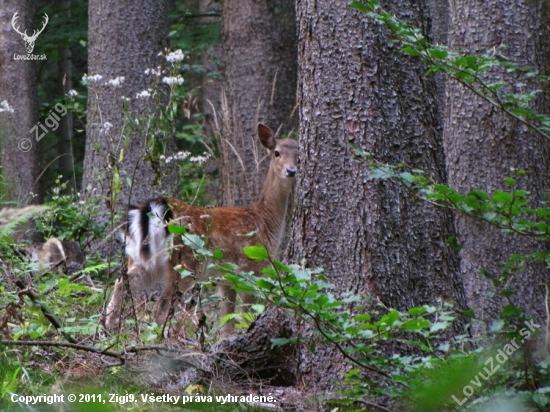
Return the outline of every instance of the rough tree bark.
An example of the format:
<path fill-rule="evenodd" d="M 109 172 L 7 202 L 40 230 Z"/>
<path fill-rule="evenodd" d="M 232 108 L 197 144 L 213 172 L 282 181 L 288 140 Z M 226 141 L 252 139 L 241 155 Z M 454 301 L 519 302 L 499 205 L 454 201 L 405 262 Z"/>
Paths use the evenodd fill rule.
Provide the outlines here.
<path fill-rule="evenodd" d="M 146 100 L 136 100 L 136 94 L 149 88 L 153 80 L 152 76 L 144 73 L 146 69 L 156 68 L 165 62 L 158 54 L 167 48 L 168 22 L 166 1 L 144 0 L 133 2 L 104 1 L 92 0 L 89 4 L 89 41 L 88 74 L 104 76 L 100 81 L 91 82 L 88 101 L 87 135 L 82 188 L 87 196 L 98 195 L 105 199 L 112 189 L 113 168 L 116 163 L 119 169 L 121 188 L 118 205 L 125 207 L 128 201 L 135 203 L 155 196 L 172 193 L 177 180 L 175 168 L 160 164 L 155 169 L 147 157 L 144 133 L 133 132 L 127 145 L 121 144 L 121 131 L 123 124 L 122 95 L 132 99 L 128 104 L 128 117 L 133 118 L 144 112 L 147 104 Z M 126 78 L 119 88 L 105 83 L 120 76 Z M 166 140 L 165 144 L 169 153 L 175 149 L 175 142 Z M 104 216 L 108 216 L 107 206 L 101 201 Z M 154 185 L 162 166 L 160 184 Z M 123 161 L 119 161 L 122 147 L 124 151 Z M 130 189 L 127 179 L 132 179 L 131 198 Z"/>
<path fill-rule="evenodd" d="M 502 179 L 513 176 L 512 168 L 527 171 L 527 177 L 518 181 L 518 186 L 531 192 L 534 200 L 540 199 L 542 191 L 549 188 L 550 169 L 548 165 L 550 145 L 548 141 L 531 132 L 524 126 L 512 120 L 455 82 L 450 81 L 447 88 L 446 125 L 444 136 L 449 184 L 461 193 L 465 193 L 474 186 L 489 192 L 505 188 Z M 451 1 L 451 17 L 449 37 L 449 47 L 471 53 L 484 53 L 491 49 L 520 65 L 530 65 L 547 74 L 550 67 L 550 41 L 548 3 L 537 1 L 502 0 L 491 2 L 476 0 Z M 491 283 L 478 273 L 482 268 L 496 276 L 512 253 L 530 253 L 545 247 L 535 240 L 504 234 L 486 224 L 473 221 L 462 216 L 456 216 L 456 227 L 461 245 L 461 276 L 464 282 L 468 303 L 479 317 L 489 320 L 497 315 L 504 302 L 498 298 L 489 298 L 487 293 L 491 288 Z M 539 266 L 531 267 L 515 276 L 508 285 L 519 293 L 511 299 L 526 308 L 529 315 L 541 320 L 545 319 L 542 283 L 548 283 L 548 271 Z M 514 77 L 501 71 L 494 71 L 490 81 L 509 80 L 515 83 Z M 537 103 L 539 110 L 548 112 L 548 103 L 541 100 Z"/>
<path fill-rule="evenodd" d="M 304 256 L 309 267 L 323 267 L 331 282 L 337 285 L 340 292 L 351 291 L 377 297 L 388 307 L 405 309 L 424 304 L 433 304 L 438 297 L 454 299 L 458 307 L 464 307 L 463 289 L 457 275 L 459 262 L 457 254 L 446 241 L 454 235 L 452 214 L 415 200 L 399 185 L 391 181 L 368 179 L 368 165 L 353 160 L 351 144 L 371 153 L 379 160 L 393 164 L 404 162 L 409 166 L 423 170 L 436 181 L 445 182 L 446 177 L 441 128 L 435 100 L 435 86 L 433 80 L 424 76 L 425 68 L 420 61 L 401 54 L 393 45 L 387 29 L 376 24 L 365 15 L 348 7 L 348 1 L 303 0 L 296 2 L 299 25 L 299 58 L 300 144 L 299 175 L 297 183 L 297 207 L 286 257 L 293 262 Z M 305 380 L 327 387 L 339 372 L 337 362 L 331 361 L 332 369 L 329 374 L 324 365 L 331 352 L 320 353 L 316 361 L 307 360 L 301 365 Z M 422 11 L 427 7 L 425 2 L 392 1 L 389 10 L 410 22 L 422 26 Z"/>
<path fill-rule="evenodd" d="M 224 102 L 222 134 L 220 149 L 222 156 L 222 203 L 227 206 L 232 205 L 242 206 L 250 204 L 260 193 L 267 169 L 268 164 L 265 160 L 265 150 L 256 143 L 255 132 L 256 122 L 262 121 L 275 131 L 280 129 L 281 133 L 289 133 L 295 126 L 293 114 L 296 95 L 296 45 L 295 8 L 293 2 L 282 0 L 247 0 L 237 1 L 223 0 L 222 5 L 222 35 L 226 101 Z"/>
<path fill-rule="evenodd" d="M 449 15 L 449 0 L 427 0 L 426 3 L 427 8 L 422 11 L 423 26 L 426 28 L 425 32 L 430 42 L 437 44 L 448 45 Z M 444 127 L 445 102 L 446 76 L 442 73 L 435 73 L 434 77 L 436 89 L 437 102 L 441 125 Z"/>
<path fill-rule="evenodd" d="M 40 163 L 38 155 L 41 143 L 35 141 L 35 134 L 28 132 L 38 123 L 38 103 L 35 70 L 40 61 L 15 60 L 14 55 L 27 55 L 25 44 L 20 35 L 13 30 L 11 23 L 13 15 L 18 12 L 18 18 L 16 24 L 23 33 L 27 29 L 28 34 L 41 27 L 41 23 L 34 23 L 32 1 L 0 0 L 0 19 L 3 23 L 0 33 L 0 102 L 7 101 L 13 112 L 3 110 L 0 114 L 0 145 L 2 174 L 6 181 L 7 196 L 3 200 L 13 201 L 19 204 L 40 201 L 39 197 L 34 197 L 31 193 L 35 194 L 39 192 L 36 180 L 38 176 Z M 39 50 L 34 50 L 33 54 L 41 54 Z"/>

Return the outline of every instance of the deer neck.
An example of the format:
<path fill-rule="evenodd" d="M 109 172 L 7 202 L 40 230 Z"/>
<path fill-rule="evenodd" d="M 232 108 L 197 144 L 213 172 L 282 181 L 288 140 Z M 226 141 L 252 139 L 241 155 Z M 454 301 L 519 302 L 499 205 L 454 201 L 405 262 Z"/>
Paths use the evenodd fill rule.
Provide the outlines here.
<path fill-rule="evenodd" d="M 282 179 L 276 175 L 272 168 L 270 168 L 263 188 L 258 200 L 252 207 L 260 216 L 263 222 L 264 229 L 265 233 L 260 233 L 260 237 L 266 236 L 267 238 L 262 240 L 266 243 L 265 245 L 270 253 L 274 255 L 277 251 L 281 240 L 285 225 L 290 192 L 291 192 L 293 184 L 293 180 L 289 179 Z"/>

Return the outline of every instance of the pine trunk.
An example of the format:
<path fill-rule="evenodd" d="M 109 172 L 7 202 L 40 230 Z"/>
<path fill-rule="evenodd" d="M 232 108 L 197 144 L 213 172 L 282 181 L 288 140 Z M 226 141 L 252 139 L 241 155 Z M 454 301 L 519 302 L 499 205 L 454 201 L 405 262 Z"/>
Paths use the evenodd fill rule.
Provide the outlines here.
<path fill-rule="evenodd" d="M 0 196 L 0 200 L 14 202 L 19 205 L 39 201 L 39 197 L 34 197 L 39 191 L 38 185 L 40 142 L 36 140 L 36 133 L 32 130 L 38 121 L 38 106 L 36 78 L 35 71 L 40 61 L 15 60 L 13 55 L 26 55 L 25 43 L 19 34 L 14 30 L 10 24 L 15 13 L 19 12 L 15 24 L 21 32 L 31 33 L 42 26 L 40 21 L 34 26 L 32 2 L 26 1 L 0 0 L 0 20 L 6 23 L 0 32 L 0 102 L 6 101 L 14 112 L 6 111 L 4 107 L 0 106 L 0 131 L 1 173 L 5 180 L 6 185 L 0 188 L 0 194 L 4 193 L 4 197 Z M 38 50 L 33 50 L 33 54 L 43 54 Z"/>
<path fill-rule="evenodd" d="M 460 280 L 457 276 L 459 264 L 458 256 L 447 240 L 454 235 L 452 214 L 416 200 L 401 186 L 393 181 L 370 179 L 368 164 L 354 161 L 353 146 L 372 153 L 378 160 L 392 164 L 405 163 L 410 167 L 424 170 L 427 175 L 440 182 L 446 181 L 441 124 L 436 102 L 436 89 L 433 79 L 423 76 L 426 70 L 421 61 L 402 54 L 393 45 L 387 29 L 377 24 L 366 15 L 348 7 L 348 1 L 304 1 L 296 2 L 299 25 L 299 48 L 300 154 L 297 187 L 297 205 L 287 255 L 291 262 L 305 256 L 309 267 L 323 267 L 331 282 L 337 285 L 339 293 L 349 291 L 378 298 L 387 306 L 402 310 L 425 304 L 434 304 L 438 298 L 453 299 L 459 309 L 464 307 L 464 298 Z M 318 353 L 317 360 L 302 362 L 302 374 L 325 387 L 341 368 L 335 361 L 329 374 L 324 366 L 333 352 Z M 416 7 L 407 1 L 392 1 L 390 11 L 423 28 L 423 11 L 428 7 L 422 0 Z"/>
<path fill-rule="evenodd" d="M 444 135 L 449 185 L 464 194 L 474 187 L 490 192 L 509 189 L 502 183 L 505 178 L 514 176 L 513 168 L 526 171 L 528 176 L 517 180 L 517 187 L 531 192 L 533 201 L 540 200 L 542 191 L 548 189 L 550 180 L 549 156 L 550 143 L 537 135 L 455 82 L 449 81 L 447 89 L 446 114 L 446 126 Z M 451 16 L 449 38 L 450 47 L 470 53 L 485 53 L 491 50 L 508 58 L 520 66 L 530 65 L 543 72 L 548 73 L 550 56 L 550 37 L 547 2 L 503 0 L 489 2 L 477 0 L 451 1 Z M 479 317 L 488 321 L 498 316 L 505 299 L 498 296 L 490 299 L 491 282 L 479 273 L 484 269 L 492 276 L 498 276 L 504 264 L 513 253 L 527 254 L 542 250 L 545 246 L 535 240 L 503 233 L 487 224 L 481 223 L 458 215 L 455 222 L 461 249 L 461 277 L 464 283 L 468 303 Z M 525 307 L 529 316 L 534 316 L 541 321 L 545 319 L 544 308 L 545 301 L 542 284 L 548 282 L 548 272 L 543 266 L 533 266 L 515 275 L 507 285 L 518 294 L 511 297 L 512 301 Z M 507 80 L 516 83 L 517 79 L 501 70 L 494 70 L 487 82 Z M 541 100 L 537 102 L 538 110 L 548 112 L 548 103 Z"/>

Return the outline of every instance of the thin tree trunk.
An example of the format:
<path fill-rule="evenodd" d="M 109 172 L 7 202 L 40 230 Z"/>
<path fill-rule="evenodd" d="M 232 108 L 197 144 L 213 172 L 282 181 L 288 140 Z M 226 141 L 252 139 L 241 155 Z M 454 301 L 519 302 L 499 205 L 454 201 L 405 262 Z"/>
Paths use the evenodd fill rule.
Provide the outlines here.
<path fill-rule="evenodd" d="M 70 187 L 75 193 L 77 190 L 77 185 L 74 168 L 75 166 L 74 154 L 72 148 L 72 142 L 74 137 L 73 118 L 73 113 L 67 111 L 67 114 L 60 119 L 60 136 L 57 147 L 60 157 L 58 161 L 58 167 L 65 177 L 69 179 L 71 183 Z M 62 79 L 59 83 L 59 93 L 63 96 L 73 88 L 73 66 L 72 53 L 70 47 L 64 47 L 59 52 L 62 60 L 58 63 L 59 79 Z M 62 3 L 63 9 L 69 19 L 71 16 L 71 0 L 63 0 Z"/>
<path fill-rule="evenodd" d="M 477 97 L 455 82 L 449 81 L 447 90 L 446 125 L 444 136 L 449 184 L 457 190 L 464 194 L 474 186 L 489 192 L 507 188 L 503 183 L 504 178 L 514 176 L 512 168 L 527 171 L 527 176 L 518 180 L 518 187 L 531 191 L 533 201 L 541 198 L 542 191 L 548 189 L 550 180 L 549 155 L 550 146 L 547 141 L 527 129 Z M 550 60 L 550 38 L 547 2 L 503 0 L 490 2 L 473 0 L 451 2 L 451 29 L 449 35 L 450 47 L 472 53 L 484 53 L 491 49 L 496 53 L 506 56 L 519 65 L 530 65 L 544 72 L 548 72 Z M 514 252 L 526 254 L 542 250 L 545 246 L 534 240 L 502 233 L 493 227 L 458 215 L 455 222 L 461 246 L 461 273 L 465 286 L 468 303 L 474 310 L 477 316 L 487 320 L 494 319 L 505 301 L 501 296 L 490 298 L 491 282 L 478 273 L 483 269 L 497 277 L 504 264 Z M 511 299 L 525 307 L 528 315 L 541 320 L 545 318 L 543 289 L 541 283 L 548 283 L 548 271 L 541 265 L 528 268 L 514 276 L 508 286 L 519 293 Z M 489 81 L 511 80 L 513 85 L 517 80 L 512 75 L 494 70 Z M 548 103 L 541 100 L 537 103 L 539 109 L 547 112 Z"/>
<path fill-rule="evenodd" d="M 248 205 L 257 197 L 261 190 L 268 166 L 265 150 L 256 143 L 255 130 L 257 122 L 262 121 L 275 131 L 289 133 L 295 125 L 293 114 L 296 92 L 296 51 L 295 10 L 293 2 L 284 0 L 237 1 L 223 0 L 222 5 L 222 27 L 223 57 L 225 68 L 225 97 L 223 115 L 222 140 L 219 145 L 222 156 L 222 179 L 223 201 L 224 205 Z"/>
<path fill-rule="evenodd" d="M 287 253 L 288 260 L 295 261 L 304 256 L 309 267 L 321 267 L 340 293 L 348 291 L 377 297 L 388 307 L 405 309 L 424 304 L 434 304 L 438 298 L 453 299 L 459 307 L 464 307 L 463 291 L 457 275 L 459 263 L 457 254 L 446 240 L 454 235 L 452 214 L 415 199 L 393 181 L 369 179 L 369 167 L 363 162 L 355 162 L 351 145 L 368 151 L 381 161 L 393 164 L 404 162 L 410 167 L 421 169 L 438 182 L 446 181 L 441 129 L 433 79 L 424 77 L 426 68 L 420 61 L 401 54 L 393 45 L 388 31 L 361 13 L 348 7 L 348 1 L 303 1 L 296 2 L 299 21 L 299 38 L 300 164 L 297 185 L 297 207 Z M 304 378 L 326 387 L 342 368 L 336 361 L 329 373 L 324 364 L 334 354 L 330 350 L 302 363 Z M 406 1 L 393 1 L 389 10 L 415 24 L 420 24 L 424 1 L 416 8 Z"/>
<path fill-rule="evenodd" d="M 8 184 L 0 189 L 6 196 L 1 201 L 10 201 L 20 204 L 40 201 L 38 185 L 36 180 L 39 172 L 39 164 L 40 142 L 35 141 L 35 133 L 30 133 L 31 129 L 38 123 L 38 109 L 37 90 L 35 70 L 40 61 L 15 60 L 14 55 L 26 55 L 25 43 L 19 34 L 14 31 L 11 24 L 6 23 L 0 31 L 0 102 L 6 101 L 14 112 L 7 111 L 0 106 L 0 128 L 1 173 Z M 0 0 L 0 18 L 2 22 L 10 22 L 17 11 L 18 17 L 16 24 L 20 31 L 30 32 L 41 27 L 33 26 L 33 9 L 31 1 Z M 39 50 L 34 50 L 33 54 L 41 54 Z"/>

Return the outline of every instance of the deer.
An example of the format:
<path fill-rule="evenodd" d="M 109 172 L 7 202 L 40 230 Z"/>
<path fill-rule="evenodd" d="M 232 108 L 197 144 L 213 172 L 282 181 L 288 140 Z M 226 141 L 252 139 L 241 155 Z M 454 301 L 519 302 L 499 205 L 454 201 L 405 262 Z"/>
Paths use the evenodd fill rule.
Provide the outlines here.
<path fill-rule="evenodd" d="M 23 32 L 19 31 L 19 27 L 15 27 L 16 21 L 19 17 L 18 15 L 18 11 L 12 16 L 12 26 L 15 31 L 20 34 L 24 41 L 26 49 L 28 54 L 32 53 L 35 45 L 35 41 L 45 28 L 49 21 L 49 17 L 45 12 L 44 16 L 44 22 L 42 28 L 39 30 L 34 30 L 32 36 L 27 35 L 27 31 Z"/>
<path fill-rule="evenodd" d="M 191 276 L 182 278 L 174 268 L 177 264 L 195 274 L 201 273 L 206 268 L 196 258 L 192 249 L 184 245 L 180 237 L 171 235 L 166 228 L 170 222 L 184 226 L 188 233 L 204 236 L 207 249 L 223 251 L 223 260 L 236 264 L 240 271 L 252 271 L 258 276 L 265 264 L 248 258 L 243 251 L 243 247 L 262 244 L 271 256 L 276 256 L 283 236 L 290 196 L 293 190 L 297 168 L 298 143 L 290 138 L 276 139 L 271 129 L 259 122 L 257 126 L 257 134 L 260 142 L 268 151 L 271 161 L 264 185 L 257 201 L 249 207 L 218 207 L 206 208 L 194 206 L 177 199 L 169 198 L 154 199 L 129 211 L 124 231 L 126 253 L 129 257 L 127 274 L 132 294 L 138 289 L 142 290 L 145 299 L 152 299 L 155 294 L 161 294 L 153 308 L 153 315 L 157 325 L 165 325 L 179 293 L 187 291 L 193 286 L 195 279 Z M 107 307 L 105 325 L 108 330 L 113 330 L 118 323 L 124 291 L 122 276 L 116 281 L 111 301 Z M 222 281 L 217 283 L 220 300 L 220 318 L 235 312 L 236 293 L 229 284 Z M 231 335 L 234 330 L 234 323 L 229 321 L 219 330 L 222 338 Z M 254 302 L 253 296 L 240 293 L 240 298 L 245 306 Z M 209 273 L 209 277 L 215 276 L 216 272 Z"/>

